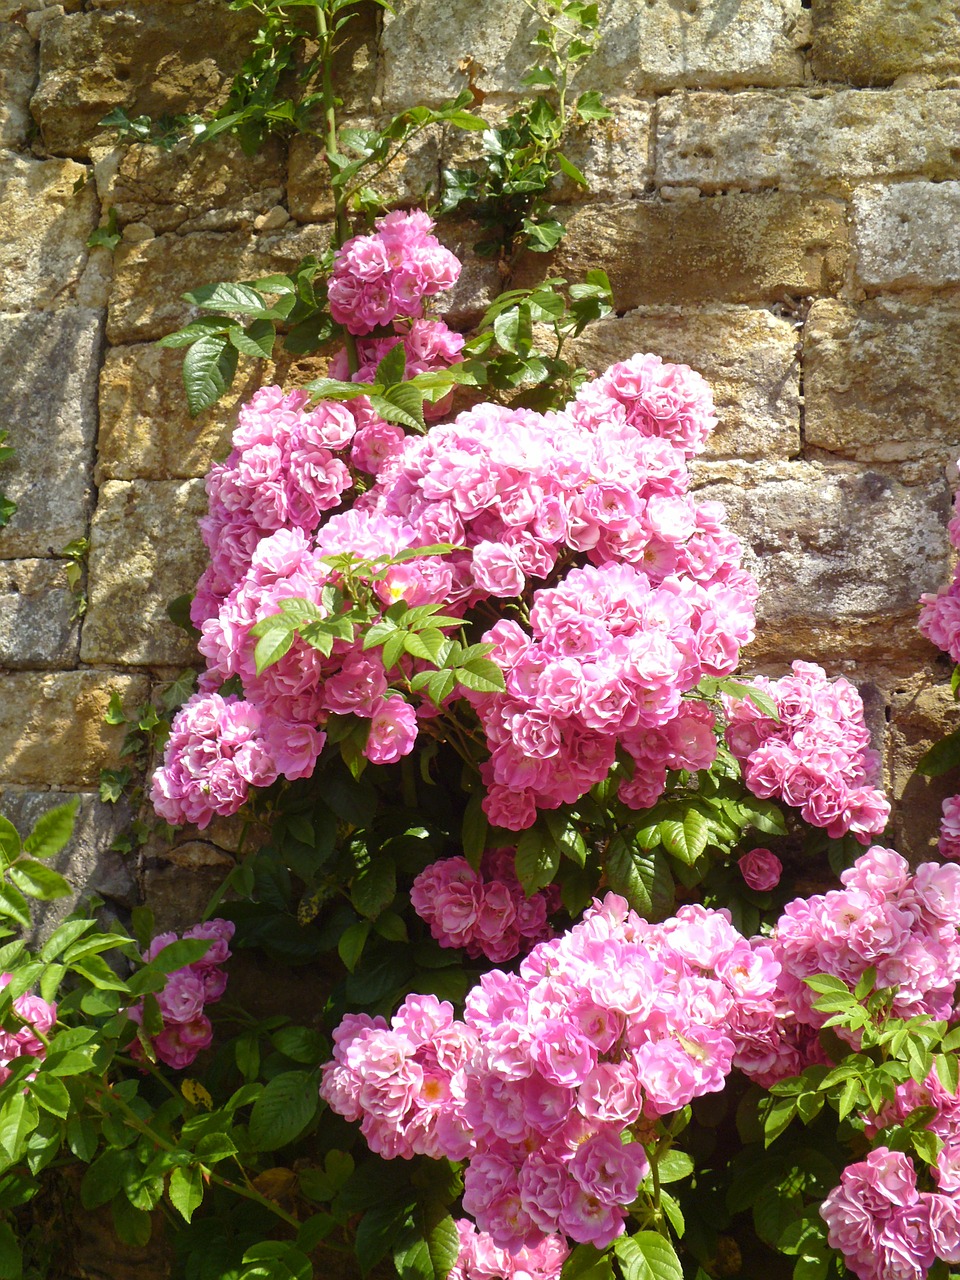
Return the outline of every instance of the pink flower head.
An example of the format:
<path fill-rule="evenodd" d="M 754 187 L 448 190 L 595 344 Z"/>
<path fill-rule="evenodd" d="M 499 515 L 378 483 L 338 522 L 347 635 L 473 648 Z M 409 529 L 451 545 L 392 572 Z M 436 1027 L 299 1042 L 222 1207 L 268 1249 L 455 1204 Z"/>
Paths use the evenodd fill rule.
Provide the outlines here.
<path fill-rule="evenodd" d="M 756 848 L 739 858 L 738 865 L 744 880 L 748 887 L 759 892 L 765 892 L 774 889 L 779 883 L 782 872 L 782 863 L 770 850 L 763 848 Z"/>

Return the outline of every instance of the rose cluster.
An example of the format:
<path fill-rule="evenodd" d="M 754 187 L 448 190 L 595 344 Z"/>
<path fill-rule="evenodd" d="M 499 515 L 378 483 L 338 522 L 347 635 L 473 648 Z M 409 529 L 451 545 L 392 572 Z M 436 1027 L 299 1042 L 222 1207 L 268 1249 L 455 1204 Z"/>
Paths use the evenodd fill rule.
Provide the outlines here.
<path fill-rule="evenodd" d="M 415 878 L 409 898 L 417 913 L 428 925 L 432 935 L 442 947 L 463 948 L 471 958 L 485 957 L 495 963 L 503 963 L 537 943 L 554 936 L 546 918 L 560 907 L 560 891 L 554 884 L 527 897 L 516 875 L 513 850 L 503 848 L 486 851 L 479 871 L 473 869 L 465 857 L 446 858 L 430 865 Z"/>
<path fill-rule="evenodd" d="M 774 682 L 759 676 L 752 683 L 775 702 L 779 721 L 764 713 L 750 700 L 723 699 L 729 722 L 726 732 L 727 745 L 741 763 L 745 785 L 760 798 L 778 797 L 799 810 L 805 821 L 836 838 L 850 832 L 866 845 L 871 835 L 884 831 L 891 805 L 875 784 L 880 758 L 870 747 L 870 736 L 864 722 L 862 699 L 855 687 L 842 677 L 829 682 L 823 669 L 814 663 L 793 662 L 793 675 Z"/>
<path fill-rule="evenodd" d="M 408 997 L 388 1028 L 384 1020 L 350 1014 L 335 1034 L 334 1060 L 325 1066 L 321 1093 L 337 1112 L 360 1124 L 373 1149 L 386 1156 L 422 1154 L 467 1160 L 463 1207 L 499 1249 L 535 1248 L 554 1233 L 603 1248 L 622 1233 L 625 1214 L 650 1166 L 641 1141 L 623 1142 L 623 1134 L 646 1129 L 703 1094 L 720 1090 L 739 1055 L 740 1028 L 769 1003 L 780 969 L 769 946 L 747 941 L 731 926 L 728 914 L 690 905 L 663 924 L 651 925 L 629 910 L 623 899 L 609 893 L 569 933 L 535 947 L 515 975 L 493 970 L 468 994 L 463 1022 L 431 997 Z"/>
<path fill-rule="evenodd" d="M 422 313 L 423 299 L 449 289 L 457 282 L 461 267 L 460 261 L 431 234 L 434 224 L 426 213 L 394 211 L 377 221 L 375 234 L 352 237 L 335 253 L 333 275 L 327 289 L 332 318 L 356 335 L 363 335 L 400 317 L 419 317 Z"/>
<path fill-rule="evenodd" d="M 960 976 L 960 865 L 923 863 L 912 874 L 906 861 L 894 851 L 874 845 L 841 875 L 844 888 L 787 903 L 768 943 L 781 972 L 768 1006 L 743 1042 L 738 1066 L 764 1087 L 802 1070 L 807 1064 L 823 1060 L 816 1036 L 828 1016 L 813 1007 L 818 997 L 803 979 L 821 973 L 840 978 L 853 989 L 868 968 L 875 968 L 877 988 L 894 988 L 892 1011 L 895 1017 L 908 1018 L 918 1014 L 947 1019 L 953 1016 L 955 988 Z"/>
<path fill-rule="evenodd" d="M 563 1264 L 569 1254 L 569 1247 L 560 1236 L 546 1236 L 536 1248 L 521 1247 L 515 1254 L 498 1247 L 486 1233 L 478 1232 L 469 1219 L 459 1219 L 456 1224 L 460 1240 L 460 1252 L 456 1263 L 448 1275 L 448 1280 L 559 1280 Z"/>
<path fill-rule="evenodd" d="M 204 1006 L 222 999 L 227 983 L 227 975 L 221 967 L 231 955 L 228 945 L 236 926 L 230 921 L 216 918 L 189 928 L 181 935 L 185 939 L 209 940 L 210 945 L 204 957 L 168 974 L 165 986 L 156 996 L 163 1022 L 163 1029 L 151 1038 L 156 1057 L 173 1069 L 184 1069 L 192 1063 L 200 1051 L 211 1046 L 213 1033 L 211 1021 L 204 1013 Z M 177 933 L 168 932 L 156 935 L 142 957 L 147 962 L 153 960 L 165 947 L 178 940 Z M 143 1001 L 127 1010 L 129 1017 L 139 1025 L 143 1020 Z M 143 1048 L 136 1039 L 130 1049 L 134 1057 L 143 1058 Z"/>
<path fill-rule="evenodd" d="M 960 1262 L 960 1203 L 951 1195 L 918 1191 L 915 1167 L 907 1156 L 880 1145 L 863 1160 L 845 1168 L 840 1183 L 825 1199 L 819 1212 L 828 1226 L 828 1244 L 842 1253 L 847 1266 L 862 1280 L 922 1280 L 936 1258 L 952 1263 Z"/>
<path fill-rule="evenodd" d="M 11 1073 L 9 1064 L 18 1057 L 27 1056 L 40 1060 L 45 1057 L 47 1047 L 39 1037 L 49 1034 L 57 1019 L 57 1005 L 43 1000 L 40 996 L 27 992 L 13 999 L 12 1008 L 24 1025 L 15 1031 L 0 1031 L 0 1085 L 6 1082 Z M 0 976 L 0 988 L 7 986 L 12 979 L 12 974 L 3 972 Z"/>

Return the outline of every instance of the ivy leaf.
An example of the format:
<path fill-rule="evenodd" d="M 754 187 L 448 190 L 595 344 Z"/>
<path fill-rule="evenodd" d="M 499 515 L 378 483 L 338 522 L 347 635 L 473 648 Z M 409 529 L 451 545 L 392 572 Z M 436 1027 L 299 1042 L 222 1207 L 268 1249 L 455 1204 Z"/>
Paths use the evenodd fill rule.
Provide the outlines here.
<path fill-rule="evenodd" d="M 582 187 L 587 188 L 589 184 L 582 172 L 565 156 L 561 152 L 556 152 L 554 158 L 558 166 L 563 173 L 573 181 Z"/>
<path fill-rule="evenodd" d="M 598 120 L 610 118 L 611 113 L 603 104 L 599 91 L 588 91 L 578 96 L 575 111 L 582 121 Z"/>

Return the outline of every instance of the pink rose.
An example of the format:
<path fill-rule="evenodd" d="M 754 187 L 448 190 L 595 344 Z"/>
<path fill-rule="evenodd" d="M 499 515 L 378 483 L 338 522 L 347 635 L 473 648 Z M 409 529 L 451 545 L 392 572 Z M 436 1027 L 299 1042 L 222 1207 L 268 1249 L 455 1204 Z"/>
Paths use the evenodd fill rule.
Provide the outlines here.
<path fill-rule="evenodd" d="M 770 850 L 763 848 L 756 848 L 743 855 L 737 862 L 744 880 L 749 888 L 759 892 L 764 892 L 774 889 L 779 883 L 782 872 L 782 863 Z"/>

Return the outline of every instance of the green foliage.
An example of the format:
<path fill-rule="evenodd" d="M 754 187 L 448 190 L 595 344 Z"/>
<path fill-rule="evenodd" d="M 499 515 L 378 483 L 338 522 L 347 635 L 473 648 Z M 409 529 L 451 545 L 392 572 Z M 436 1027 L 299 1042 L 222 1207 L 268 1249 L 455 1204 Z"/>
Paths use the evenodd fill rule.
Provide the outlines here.
<path fill-rule="evenodd" d="M 16 504 L 0 491 L 0 530 L 7 524 L 17 509 Z M 16 452 L 14 448 L 5 444 L 9 433 L 5 430 L 0 430 L 0 465 L 13 457 Z"/>

